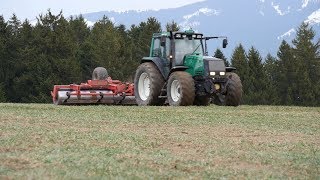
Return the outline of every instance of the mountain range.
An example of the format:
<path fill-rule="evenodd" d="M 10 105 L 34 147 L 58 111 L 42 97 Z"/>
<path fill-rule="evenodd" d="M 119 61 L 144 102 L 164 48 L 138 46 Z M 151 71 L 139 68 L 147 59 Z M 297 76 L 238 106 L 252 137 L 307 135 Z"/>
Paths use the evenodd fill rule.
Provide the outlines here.
<path fill-rule="evenodd" d="M 196 31 L 201 32 L 208 36 L 227 36 L 229 41 L 229 48 L 222 50 L 228 58 L 235 46 L 241 43 L 248 49 L 252 46 L 258 49 L 264 57 L 268 52 L 275 56 L 282 39 L 286 40 L 290 42 L 296 35 L 296 30 L 302 22 L 308 22 L 313 28 L 317 34 L 316 41 L 320 36 L 320 0 L 218 0 L 207 0 L 176 8 L 155 10 L 143 10 L 137 11 L 133 10 L 127 11 L 106 11 L 82 14 L 90 27 L 95 22 L 99 20 L 105 15 L 116 24 L 124 24 L 128 29 L 133 24 L 138 24 L 143 21 L 146 21 L 148 17 L 156 17 L 163 27 L 169 22 L 173 21 L 177 22 L 182 30 L 190 29 L 191 28 Z M 216 48 L 221 48 L 221 42 L 213 41 L 209 45 L 211 55 Z"/>

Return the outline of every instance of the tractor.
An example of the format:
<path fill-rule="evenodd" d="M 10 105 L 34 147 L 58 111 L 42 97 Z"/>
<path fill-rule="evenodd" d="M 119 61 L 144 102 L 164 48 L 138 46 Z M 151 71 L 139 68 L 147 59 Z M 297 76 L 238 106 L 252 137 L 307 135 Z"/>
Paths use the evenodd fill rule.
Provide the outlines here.
<path fill-rule="evenodd" d="M 236 68 L 232 67 L 226 67 L 223 60 L 208 55 L 207 40 L 214 39 L 223 38 L 222 47 L 226 48 L 228 42 L 226 37 L 205 37 L 202 33 L 197 33 L 192 30 L 188 30 L 183 32 L 170 32 L 154 33 L 152 38 L 149 56 L 142 58 L 141 62 L 136 71 L 134 82 L 134 93 L 137 104 L 141 106 L 152 105 L 162 105 L 166 103 L 172 106 L 187 106 L 191 105 L 206 106 L 212 102 L 218 105 L 235 106 L 240 105 L 242 94 L 242 86 L 240 78 L 235 72 Z"/>
<path fill-rule="evenodd" d="M 92 79 L 80 84 L 55 85 L 51 92 L 53 103 L 57 105 L 88 104 L 116 104 L 123 105 L 137 104 L 141 106 L 150 105 L 159 105 L 168 104 L 172 106 L 184 106 L 193 105 L 204 106 L 208 105 L 212 102 L 218 105 L 237 106 L 240 104 L 242 95 L 242 85 L 239 76 L 234 72 L 236 69 L 232 67 L 226 67 L 223 60 L 214 57 L 208 56 L 207 40 L 214 39 L 223 38 L 223 49 L 227 46 L 228 42 L 226 37 L 205 37 L 200 33 L 196 33 L 192 30 L 188 30 L 183 32 L 166 32 L 153 34 L 149 57 L 142 58 L 141 63 L 137 69 L 134 80 L 134 84 L 111 79 L 108 75 L 107 70 L 102 67 L 97 67 L 93 72 Z"/>

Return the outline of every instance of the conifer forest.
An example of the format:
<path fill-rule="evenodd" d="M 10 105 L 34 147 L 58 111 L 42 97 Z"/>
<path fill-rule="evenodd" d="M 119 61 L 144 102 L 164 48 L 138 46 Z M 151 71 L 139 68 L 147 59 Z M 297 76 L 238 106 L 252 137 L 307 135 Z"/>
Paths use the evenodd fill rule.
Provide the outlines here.
<path fill-rule="evenodd" d="M 33 26 L 28 20 L 20 21 L 14 13 L 11 18 L 7 20 L 0 16 L 0 102 L 27 103 L 51 103 L 50 92 L 55 84 L 67 84 L 84 82 L 89 79 L 94 68 L 100 66 L 105 67 L 113 79 L 132 82 L 135 71 L 143 56 L 149 55 L 150 41 L 153 33 L 170 30 L 179 30 L 178 24 L 173 21 L 167 23 L 164 30 L 156 18 L 151 17 L 145 22 L 127 27 L 113 23 L 108 17 L 104 17 L 91 27 L 87 25 L 85 19 L 81 16 L 65 18 L 62 13 L 55 15 L 49 12 L 38 16 L 37 23 Z M 226 65 L 237 68 L 236 72 L 241 78 L 243 86 L 243 95 L 242 104 L 257 105 L 285 105 L 308 106 L 320 106 L 320 39 L 315 38 L 318 32 L 305 23 L 301 23 L 300 27 L 296 27 L 297 34 L 291 42 L 282 41 L 275 56 L 270 54 L 263 58 L 256 47 L 244 47 L 241 43 L 234 49 L 230 58 L 226 58 L 221 49 L 216 49 L 214 56 L 225 60 Z"/>

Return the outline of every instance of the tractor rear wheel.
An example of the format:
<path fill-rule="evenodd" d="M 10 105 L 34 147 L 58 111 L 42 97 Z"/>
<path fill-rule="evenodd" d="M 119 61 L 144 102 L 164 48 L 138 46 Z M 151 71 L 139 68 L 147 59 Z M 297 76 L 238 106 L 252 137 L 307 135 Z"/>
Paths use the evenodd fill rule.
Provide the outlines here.
<path fill-rule="evenodd" d="M 92 75 L 92 80 L 104 80 L 108 78 L 108 74 L 107 70 L 103 67 L 96 67 L 93 72 Z"/>
<path fill-rule="evenodd" d="M 137 104 L 141 106 L 146 105 L 161 105 L 164 103 L 165 99 L 160 99 L 159 96 L 161 92 L 161 90 L 164 84 L 164 79 L 162 75 L 154 64 L 150 62 L 146 62 L 141 64 L 136 71 L 134 82 L 134 86 L 135 88 L 134 92 Z"/>
<path fill-rule="evenodd" d="M 189 73 L 182 71 L 178 71 L 172 73 L 169 78 L 167 88 L 167 93 L 169 105 L 174 106 L 185 106 L 192 105 L 194 101 L 195 95 L 195 88 L 194 81 L 192 77 Z"/>
<path fill-rule="evenodd" d="M 227 91 L 225 97 L 225 105 L 228 106 L 239 106 L 241 101 L 242 95 L 242 84 L 239 76 L 235 73 L 227 73 L 228 81 Z"/>
<path fill-rule="evenodd" d="M 209 96 L 196 96 L 193 104 L 199 106 L 208 106 L 210 104 L 210 100 L 211 100 Z"/>

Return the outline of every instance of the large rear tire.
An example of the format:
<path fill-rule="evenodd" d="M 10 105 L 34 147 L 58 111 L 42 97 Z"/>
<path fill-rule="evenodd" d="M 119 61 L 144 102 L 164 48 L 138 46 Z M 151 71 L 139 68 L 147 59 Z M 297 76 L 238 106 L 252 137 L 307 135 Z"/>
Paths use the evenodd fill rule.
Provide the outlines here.
<path fill-rule="evenodd" d="M 227 73 L 228 81 L 227 91 L 225 97 L 225 105 L 228 106 L 239 106 L 241 102 L 242 96 L 242 92 L 243 92 L 242 88 L 242 84 L 239 76 L 235 73 L 230 72 L 232 73 Z"/>
<path fill-rule="evenodd" d="M 167 95 L 168 101 L 170 106 L 184 106 L 193 105 L 194 100 L 195 96 L 195 88 L 194 81 L 192 77 L 189 73 L 182 71 L 178 71 L 172 73 L 169 78 L 167 88 Z"/>
<path fill-rule="evenodd" d="M 165 99 L 160 99 L 159 96 L 161 92 L 161 90 L 164 84 L 164 79 L 162 75 L 154 64 L 150 62 L 145 62 L 147 63 L 143 63 L 137 68 L 134 80 L 134 85 L 135 89 L 134 92 L 137 104 L 140 106 L 153 105 L 161 105 L 164 103 Z"/>
<path fill-rule="evenodd" d="M 108 73 L 106 69 L 102 67 L 98 67 L 96 68 L 95 68 L 92 74 L 92 80 L 104 80 L 108 78 Z"/>

